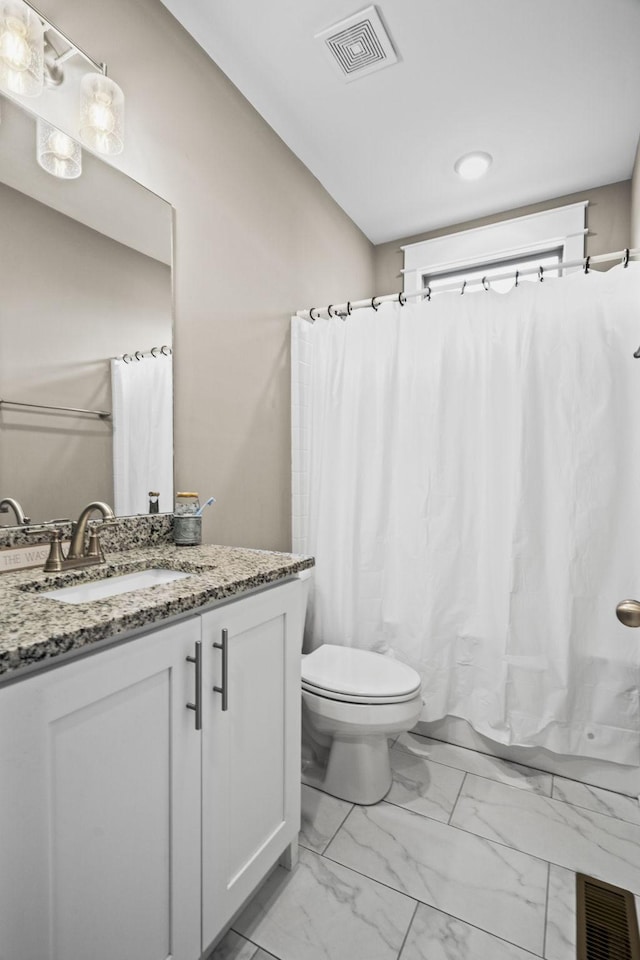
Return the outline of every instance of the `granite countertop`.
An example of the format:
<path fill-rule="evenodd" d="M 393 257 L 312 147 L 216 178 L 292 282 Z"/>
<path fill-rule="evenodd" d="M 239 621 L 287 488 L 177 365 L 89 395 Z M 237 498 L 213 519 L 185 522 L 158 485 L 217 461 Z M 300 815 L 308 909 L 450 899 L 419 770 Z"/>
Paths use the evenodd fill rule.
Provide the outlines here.
<path fill-rule="evenodd" d="M 36 665 L 49 666 L 52 659 L 71 651 L 86 651 L 86 647 L 100 641 L 158 625 L 163 621 L 282 580 L 314 565 L 314 558 L 291 554 L 214 545 L 183 547 L 156 544 L 109 555 L 105 564 L 54 574 L 29 569 L 0 575 L 0 680 L 15 679 L 15 672 Z M 150 568 L 170 569 L 190 574 L 186 578 L 104 599 L 78 604 L 63 603 L 46 597 L 46 591 Z"/>

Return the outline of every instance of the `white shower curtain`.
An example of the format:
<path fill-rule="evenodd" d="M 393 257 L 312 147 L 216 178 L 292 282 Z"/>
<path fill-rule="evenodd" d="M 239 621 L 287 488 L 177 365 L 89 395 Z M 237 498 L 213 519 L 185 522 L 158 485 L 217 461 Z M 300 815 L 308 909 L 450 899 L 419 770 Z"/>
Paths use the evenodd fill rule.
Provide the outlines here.
<path fill-rule="evenodd" d="M 111 360 L 113 420 L 114 498 L 114 510 L 119 517 L 149 512 L 149 491 L 159 491 L 159 511 L 167 512 L 173 511 L 173 417 L 172 356 L 161 355 L 128 362 L 118 359 Z"/>
<path fill-rule="evenodd" d="M 631 356 L 640 342 L 640 264 L 524 285 L 507 293 L 443 294 L 418 304 L 388 304 L 312 324 L 294 317 L 292 331 L 293 502 L 294 550 L 316 555 L 315 588 L 308 625 L 312 642 L 335 642 L 389 653 L 417 668 L 423 679 L 424 721 L 451 715 L 468 720 L 477 731 L 505 744 L 539 745 L 559 753 L 597 757 L 628 764 L 640 764 L 639 673 L 640 633 L 623 627 L 614 616 L 618 600 L 640 595 L 640 362 Z"/>

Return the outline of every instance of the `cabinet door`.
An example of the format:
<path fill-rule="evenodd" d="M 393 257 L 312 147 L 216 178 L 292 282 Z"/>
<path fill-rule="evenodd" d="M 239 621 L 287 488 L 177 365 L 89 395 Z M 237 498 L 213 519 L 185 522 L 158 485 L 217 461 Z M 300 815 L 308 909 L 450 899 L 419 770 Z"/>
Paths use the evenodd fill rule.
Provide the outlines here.
<path fill-rule="evenodd" d="M 194 666 L 184 661 L 200 638 L 200 622 L 196 618 L 0 689 L 0 959 L 7 960 L 194 960 L 200 955 L 200 788 L 201 738 L 194 728 L 194 713 L 184 705 L 194 699 Z"/>
<path fill-rule="evenodd" d="M 204 707 L 203 724 L 203 944 L 205 948 L 217 937 L 287 847 L 298 835 L 300 814 L 300 664 L 306 584 L 297 579 L 203 616 Z M 223 710 L 223 697 L 213 686 L 224 688 L 223 651 L 213 645 L 223 643 L 223 630 L 227 639 L 227 711 Z"/>

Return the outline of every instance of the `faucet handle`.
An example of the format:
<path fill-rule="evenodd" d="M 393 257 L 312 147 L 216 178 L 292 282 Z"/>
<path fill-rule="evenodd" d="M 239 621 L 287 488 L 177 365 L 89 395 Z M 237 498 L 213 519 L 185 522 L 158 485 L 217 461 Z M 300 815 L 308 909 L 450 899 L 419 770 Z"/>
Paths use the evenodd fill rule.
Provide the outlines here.
<path fill-rule="evenodd" d="M 114 525 L 115 519 L 105 519 L 101 520 L 88 521 L 89 533 L 89 540 L 85 556 L 90 557 L 97 558 L 100 563 L 105 561 L 104 555 L 99 538 L 99 533 L 104 527 Z"/>
<path fill-rule="evenodd" d="M 98 562 L 104 562 L 104 556 L 99 539 L 99 532 L 102 525 L 90 526 L 89 535 L 89 540 L 85 555 L 87 557 L 97 558 Z"/>
<path fill-rule="evenodd" d="M 64 555 L 62 549 L 62 544 L 63 530 L 60 528 L 54 528 L 51 532 L 50 545 L 49 554 L 43 568 L 45 572 L 58 572 L 63 569 Z"/>
<path fill-rule="evenodd" d="M 44 572 L 60 572 L 63 568 L 64 559 L 65 559 L 62 547 L 62 539 L 64 535 L 64 530 L 58 527 L 54 527 L 46 523 L 31 527 L 31 529 L 24 531 L 27 536 L 40 536 L 45 532 L 50 534 L 49 544 L 50 542 L 49 553 L 43 568 Z"/>

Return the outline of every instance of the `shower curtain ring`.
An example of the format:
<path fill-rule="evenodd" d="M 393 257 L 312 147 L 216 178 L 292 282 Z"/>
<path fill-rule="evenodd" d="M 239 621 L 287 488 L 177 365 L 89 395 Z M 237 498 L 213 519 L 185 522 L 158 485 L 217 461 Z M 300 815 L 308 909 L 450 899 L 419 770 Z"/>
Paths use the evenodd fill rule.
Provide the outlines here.
<path fill-rule="evenodd" d="M 404 306 L 406 303 L 406 295 L 402 292 L 401 291 L 398 295 L 398 301 L 401 306 Z"/>
<path fill-rule="evenodd" d="M 331 317 L 335 315 L 333 313 L 332 315 L 333 305 L 333 304 L 330 304 L 327 309 L 328 314 L 329 318 L 333 318 Z"/>
<path fill-rule="evenodd" d="M 430 285 L 427 285 L 425 289 L 426 297 L 427 301 L 431 302 L 431 289 Z"/>
<path fill-rule="evenodd" d="M 587 256 L 585 259 L 584 268 L 584 274 L 586 275 L 589 273 L 590 269 L 590 261 L 591 257 Z"/>
<path fill-rule="evenodd" d="M 138 361 L 142 360 L 143 359 L 143 355 L 140 351 L 136 351 L 134 354 L 134 358 Z"/>
<path fill-rule="evenodd" d="M 482 279 L 482 285 L 485 291 L 489 291 L 490 289 L 490 285 L 488 281 L 486 276 L 485 275 Z"/>
<path fill-rule="evenodd" d="M 351 302 L 349 301 L 346 306 L 347 312 L 347 316 L 350 316 L 352 312 Z"/>
<path fill-rule="evenodd" d="M 465 281 L 463 281 L 460 293 L 462 295 L 464 295 L 465 290 L 467 283 L 466 279 Z"/>
<path fill-rule="evenodd" d="M 544 280 L 544 268 L 541 266 L 539 266 L 538 271 L 538 280 L 541 282 L 545 281 Z"/>
<path fill-rule="evenodd" d="M 122 358 L 123 362 L 127 364 L 131 362 L 132 362 L 132 357 L 128 354 L 124 354 Z"/>
<path fill-rule="evenodd" d="M 640 359 L 640 347 L 634 352 L 633 357 L 637 359 Z"/>
<path fill-rule="evenodd" d="M 371 298 L 371 307 L 376 311 L 376 313 L 379 308 L 379 302 L 377 305 L 375 302 L 376 299 L 375 296 Z"/>
<path fill-rule="evenodd" d="M 317 314 L 317 308 L 313 307 L 309 309 L 309 316 L 312 323 L 315 323 L 318 318 L 316 315 L 314 318 L 314 312 L 315 310 Z"/>
<path fill-rule="evenodd" d="M 520 271 L 516 270 L 515 277 L 515 287 L 518 287 L 519 283 L 519 272 Z"/>
<path fill-rule="evenodd" d="M 630 249 L 626 247 L 622 264 L 624 268 L 627 268 L 629 264 L 630 254 Z"/>

